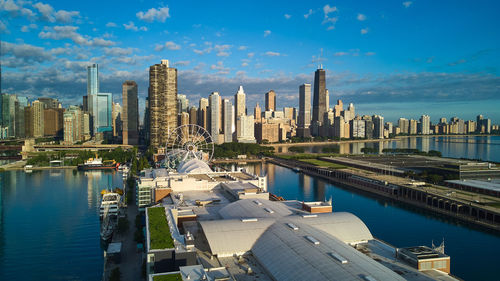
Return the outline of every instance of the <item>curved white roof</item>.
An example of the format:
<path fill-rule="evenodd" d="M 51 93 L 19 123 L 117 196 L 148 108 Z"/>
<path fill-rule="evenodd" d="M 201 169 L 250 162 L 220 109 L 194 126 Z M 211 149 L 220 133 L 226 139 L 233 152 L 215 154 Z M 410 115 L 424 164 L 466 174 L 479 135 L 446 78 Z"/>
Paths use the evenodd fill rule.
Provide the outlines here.
<path fill-rule="evenodd" d="M 201 160 L 197 159 L 191 159 L 188 161 L 184 161 L 178 164 L 177 171 L 179 173 L 189 174 L 190 173 L 194 174 L 205 173 L 209 173 L 213 172 L 210 168 L 207 163 Z"/>
<path fill-rule="evenodd" d="M 308 218 L 304 218 L 300 216 L 286 217 L 292 222 L 303 223 L 325 232 L 346 243 L 354 243 L 365 242 L 374 238 L 367 227 L 358 217 L 351 213 L 345 212 L 336 212 L 334 213 L 328 213 L 320 214 L 316 217 Z"/>
<path fill-rule="evenodd" d="M 225 219 L 242 218 L 256 218 L 279 217 L 288 216 L 292 214 L 292 213 L 284 204 L 267 200 L 253 199 L 243 199 L 232 203 L 219 210 L 219 214 Z"/>

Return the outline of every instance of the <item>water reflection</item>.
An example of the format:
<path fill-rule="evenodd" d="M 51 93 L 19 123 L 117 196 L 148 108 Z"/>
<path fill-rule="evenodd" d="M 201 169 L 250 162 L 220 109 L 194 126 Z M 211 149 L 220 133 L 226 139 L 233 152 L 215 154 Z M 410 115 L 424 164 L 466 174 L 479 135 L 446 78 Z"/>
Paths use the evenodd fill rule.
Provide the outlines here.
<path fill-rule="evenodd" d="M 420 136 L 418 137 L 406 137 L 390 140 L 342 143 L 338 144 L 306 145 L 301 146 L 306 153 L 322 153 L 324 148 L 329 147 L 334 147 L 342 154 L 363 154 L 362 149 L 366 147 L 369 148 L 375 148 L 380 154 L 386 148 L 406 148 L 417 149 L 424 151 L 436 150 L 441 152 L 444 157 L 478 159 L 486 161 L 493 161 L 500 162 L 500 136 Z M 280 146 L 275 149 L 279 152 L 288 152 L 289 146 Z"/>

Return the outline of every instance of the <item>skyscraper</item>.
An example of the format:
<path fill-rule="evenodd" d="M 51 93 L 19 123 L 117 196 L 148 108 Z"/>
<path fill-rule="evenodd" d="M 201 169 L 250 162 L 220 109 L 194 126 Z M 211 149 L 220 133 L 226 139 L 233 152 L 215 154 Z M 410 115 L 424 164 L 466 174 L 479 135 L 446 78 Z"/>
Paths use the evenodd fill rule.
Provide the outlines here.
<path fill-rule="evenodd" d="M 265 101 L 266 111 L 276 111 L 276 95 L 274 91 L 275 90 L 271 90 L 265 94 Z"/>
<path fill-rule="evenodd" d="M 188 112 L 187 111 L 189 105 L 189 101 L 186 96 L 187 95 L 179 94 L 177 96 L 177 101 L 178 113 L 184 112 Z"/>
<path fill-rule="evenodd" d="M 223 102 L 224 119 L 223 121 L 224 127 L 223 125 L 224 137 L 224 142 L 232 142 L 233 140 L 233 123 L 234 119 L 233 114 L 233 106 L 230 100 L 228 99 L 224 99 Z"/>
<path fill-rule="evenodd" d="M 262 114 L 261 109 L 258 103 L 257 103 L 254 109 L 254 118 L 256 123 L 260 123 L 261 121 Z"/>
<path fill-rule="evenodd" d="M 202 98 L 199 100 L 198 119 L 198 125 L 204 128 L 208 131 L 208 117 L 207 115 L 209 103 L 207 98 Z"/>
<path fill-rule="evenodd" d="M 246 115 L 246 102 L 245 100 L 246 96 L 243 89 L 243 85 L 242 87 L 241 84 L 237 92 L 234 97 L 235 105 L 235 118 L 236 130 L 238 130 L 238 124 L 237 120 L 239 116 Z"/>
<path fill-rule="evenodd" d="M 160 64 L 156 64 L 150 67 L 149 74 L 149 132 L 150 134 L 149 138 L 151 146 L 157 147 L 165 145 L 169 131 L 175 129 L 177 126 L 177 69 L 169 67 L 169 60 L 162 60 Z"/>
<path fill-rule="evenodd" d="M 237 142 L 244 143 L 255 143 L 256 141 L 254 135 L 254 116 L 252 115 L 240 115 L 242 116 L 238 116 L 237 120 L 236 133 Z"/>
<path fill-rule="evenodd" d="M 33 121 L 32 120 L 33 128 L 33 137 L 43 137 L 44 135 L 44 104 L 37 100 L 32 102 L 32 107 L 33 109 L 31 117 Z"/>
<path fill-rule="evenodd" d="M 139 124 L 138 101 L 138 89 L 137 85 L 135 81 L 125 81 L 122 85 L 122 99 L 123 105 L 121 118 L 123 131 L 122 130 L 123 144 L 137 145 L 139 142 L 138 128 Z"/>
<path fill-rule="evenodd" d="M 426 115 L 422 115 L 420 119 L 421 125 L 421 132 L 423 135 L 427 135 L 430 134 L 430 116 Z"/>
<path fill-rule="evenodd" d="M 89 110 L 92 117 L 92 126 L 94 135 L 98 133 L 112 132 L 113 128 L 112 123 L 113 123 L 112 116 L 112 93 L 97 93 L 89 96 Z"/>
<path fill-rule="evenodd" d="M 314 85 L 313 108 L 313 116 L 312 121 L 322 122 L 323 117 L 325 112 L 327 111 L 328 105 L 326 104 L 327 100 L 326 85 L 325 70 L 320 68 L 316 70 L 314 80 Z"/>
<path fill-rule="evenodd" d="M 98 64 L 94 64 L 87 66 L 87 95 L 93 95 L 99 93 L 99 87 L 98 68 Z"/>
<path fill-rule="evenodd" d="M 383 139 L 384 137 L 384 119 L 383 117 L 378 115 L 374 115 L 372 119 L 374 125 L 373 138 L 379 139 Z"/>
<path fill-rule="evenodd" d="M 299 86 L 299 109 L 298 126 L 302 128 L 309 128 L 309 127 L 311 120 L 311 85 L 309 84 L 303 84 Z"/>
<path fill-rule="evenodd" d="M 212 93 L 209 97 L 209 103 L 208 124 L 208 131 L 212 137 L 213 142 L 218 143 L 220 125 L 219 120 L 220 111 L 219 102 L 220 97 L 218 93 L 219 92 L 212 92 Z"/>

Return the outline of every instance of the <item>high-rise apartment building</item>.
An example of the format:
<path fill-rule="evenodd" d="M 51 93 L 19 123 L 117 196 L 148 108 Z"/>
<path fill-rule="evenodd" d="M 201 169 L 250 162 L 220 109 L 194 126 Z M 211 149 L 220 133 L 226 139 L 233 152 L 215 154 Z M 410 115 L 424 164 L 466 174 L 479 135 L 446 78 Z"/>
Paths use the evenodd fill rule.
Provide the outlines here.
<path fill-rule="evenodd" d="M 99 93 L 99 85 L 98 68 L 98 64 L 93 64 L 88 66 L 87 67 L 87 95 L 94 95 L 98 93 Z"/>
<path fill-rule="evenodd" d="M 197 115 L 198 115 L 197 112 L 198 112 L 197 108 L 193 106 L 194 107 L 190 107 L 189 112 L 189 124 L 193 124 L 196 125 L 198 123 L 197 118 L 198 120 Z"/>
<path fill-rule="evenodd" d="M 219 138 L 220 122 L 219 124 L 220 109 L 221 111 L 219 101 L 220 97 L 218 92 L 212 92 L 212 93 L 209 97 L 209 101 L 208 124 L 208 131 L 212 137 L 212 139 L 214 143 L 218 143 Z"/>
<path fill-rule="evenodd" d="M 177 107 L 178 113 L 184 112 L 188 112 L 187 111 L 189 104 L 189 100 L 188 100 L 186 95 L 182 94 L 178 94 L 177 97 Z"/>
<path fill-rule="evenodd" d="M 60 108 L 61 106 L 61 101 L 60 103 L 57 99 L 45 97 L 41 97 L 37 99 L 43 104 L 45 109 L 52 108 Z"/>
<path fill-rule="evenodd" d="M 6 137 L 15 137 L 15 103 L 17 99 L 16 94 L 3 94 L 0 96 L 1 100 L 1 120 L 2 122 L 1 127 L 5 128 L 6 132 Z"/>
<path fill-rule="evenodd" d="M 113 110 L 112 93 L 97 93 L 89 96 L 89 111 L 91 115 L 93 132 L 94 135 L 99 133 L 112 132 L 113 128 L 113 116 L 112 112 Z"/>
<path fill-rule="evenodd" d="M 423 135 L 427 135 L 430 134 L 430 116 L 426 115 L 422 115 L 420 119 L 421 127 L 421 132 Z"/>
<path fill-rule="evenodd" d="M 160 64 L 156 64 L 150 67 L 149 72 L 149 95 L 148 100 L 149 104 L 149 137 L 150 145 L 154 147 L 164 146 L 166 142 L 169 132 L 177 127 L 177 73 L 177 69 L 169 67 L 169 60 L 162 60 Z"/>
<path fill-rule="evenodd" d="M 403 134 L 408 134 L 409 132 L 409 120 L 405 118 L 399 118 L 398 121 L 398 126 L 400 129 L 400 133 Z"/>
<path fill-rule="evenodd" d="M 207 115 L 209 103 L 208 99 L 204 98 L 201 98 L 199 101 L 198 116 L 198 125 L 204 128 L 208 131 L 208 115 Z"/>
<path fill-rule="evenodd" d="M 418 124 L 417 120 L 411 119 L 409 121 L 409 131 L 408 133 L 413 135 L 417 134 L 417 128 Z"/>
<path fill-rule="evenodd" d="M 123 103 L 121 120 L 122 118 L 122 132 L 123 144 L 135 145 L 139 144 L 139 119 L 138 96 L 138 91 L 137 82 L 128 80 L 122 84 L 122 101 Z"/>
<path fill-rule="evenodd" d="M 237 120 L 236 133 L 237 142 L 244 143 L 255 143 L 256 141 L 254 134 L 254 116 L 252 115 L 240 115 L 242 116 L 238 116 Z"/>
<path fill-rule="evenodd" d="M 232 142 L 233 140 L 233 123 L 234 119 L 233 114 L 233 106 L 229 99 L 224 99 L 223 101 L 223 105 L 224 117 L 223 124 L 224 138 L 224 142 Z"/>
<path fill-rule="evenodd" d="M 62 108 L 47 108 L 45 109 L 44 110 L 44 135 L 47 136 L 62 137 L 63 135 L 63 119 L 64 109 Z"/>
<path fill-rule="evenodd" d="M 383 139 L 384 137 L 384 119 L 383 117 L 378 115 L 374 115 L 372 119 L 373 121 L 374 129 L 373 134 L 373 138 L 378 139 Z"/>
<path fill-rule="evenodd" d="M 118 103 L 114 103 L 113 101 L 112 106 L 112 119 L 113 137 L 115 137 L 122 136 L 122 132 L 123 128 L 122 123 L 122 114 L 123 116 L 122 110 L 122 106 Z"/>
<path fill-rule="evenodd" d="M 354 119 L 350 121 L 350 137 L 353 138 L 364 138 L 365 136 L 365 120 L 358 119 Z"/>
<path fill-rule="evenodd" d="M 312 121 L 322 122 L 323 117 L 325 112 L 327 111 L 328 105 L 326 104 L 327 100 L 325 71 L 325 70 L 321 68 L 316 70 L 314 78 L 314 85 L 313 108 L 313 114 Z"/>
<path fill-rule="evenodd" d="M 298 125 L 299 127 L 304 129 L 309 128 L 311 121 L 311 84 L 303 84 L 299 86 L 299 104 Z"/>
<path fill-rule="evenodd" d="M 275 90 L 271 90 L 265 94 L 265 101 L 266 111 L 276 111 L 276 93 L 273 91 Z"/>

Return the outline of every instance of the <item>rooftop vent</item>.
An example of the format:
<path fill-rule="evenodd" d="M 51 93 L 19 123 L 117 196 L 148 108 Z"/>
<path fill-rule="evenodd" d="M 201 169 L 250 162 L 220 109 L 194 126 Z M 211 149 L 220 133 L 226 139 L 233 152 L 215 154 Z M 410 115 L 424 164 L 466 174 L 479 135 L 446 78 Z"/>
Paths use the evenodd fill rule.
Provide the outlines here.
<path fill-rule="evenodd" d="M 298 230 L 299 228 L 295 225 L 292 223 L 286 223 L 286 225 L 290 228 L 294 230 Z"/>
<path fill-rule="evenodd" d="M 320 243 L 318 240 L 311 236 L 306 236 L 305 238 L 309 241 L 315 245 L 319 245 Z"/>
<path fill-rule="evenodd" d="M 242 218 L 241 221 L 244 222 L 256 222 L 259 220 L 256 218 Z"/>
<path fill-rule="evenodd" d="M 334 252 L 330 253 L 329 254 L 329 255 L 342 264 L 347 264 L 348 262 L 349 261 L 340 255 L 336 253 L 332 253 Z"/>

